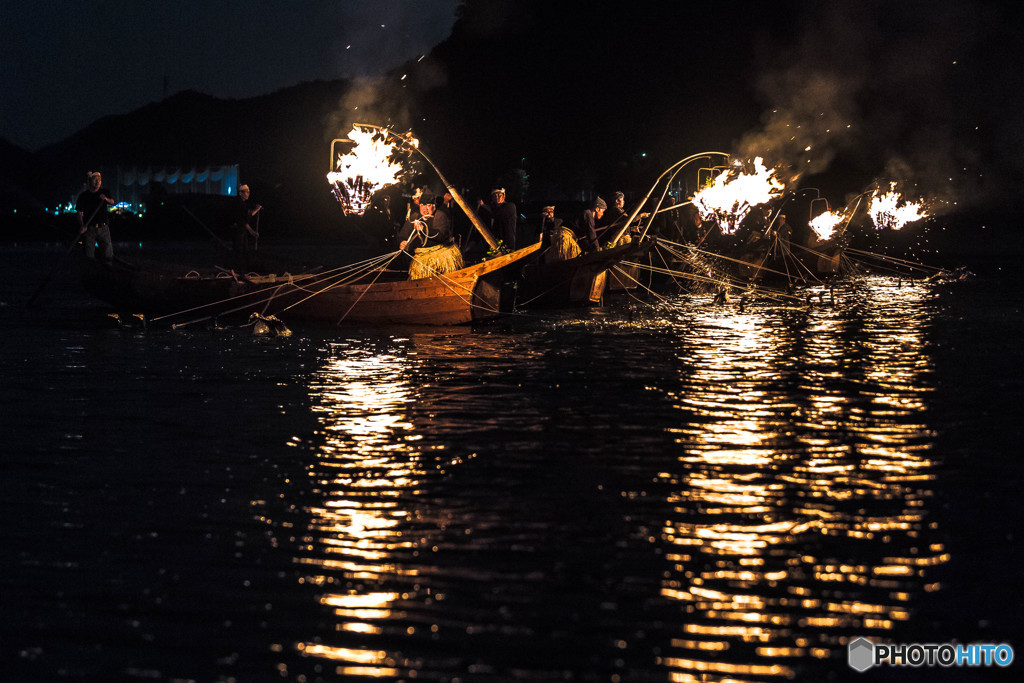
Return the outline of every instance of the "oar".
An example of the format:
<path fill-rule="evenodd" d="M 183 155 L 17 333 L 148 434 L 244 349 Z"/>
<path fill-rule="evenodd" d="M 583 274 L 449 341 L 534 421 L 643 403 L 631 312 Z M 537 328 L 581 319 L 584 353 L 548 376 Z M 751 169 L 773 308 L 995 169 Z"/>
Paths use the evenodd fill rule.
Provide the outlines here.
<path fill-rule="evenodd" d="M 229 251 L 233 249 L 223 240 L 219 237 L 204 223 L 199 219 L 186 207 L 182 205 L 182 209 L 205 230 L 207 231 L 220 246 Z"/>
<path fill-rule="evenodd" d="M 73 240 L 71 245 L 65 253 L 63 258 L 57 262 L 43 281 L 42 281 L 26 304 L 27 307 L 31 307 L 42 292 L 52 279 L 57 272 L 63 265 L 68 257 L 81 240 L 82 232 Z"/>
<path fill-rule="evenodd" d="M 64 264 L 85 233 L 88 227 L 96 216 L 100 208 L 104 205 L 101 197 L 101 201 L 96 207 L 91 215 L 84 225 L 82 229 L 74 239 L 61 260 L 58 261 L 37 288 L 27 303 L 26 307 L 32 306 L 36 300 L 58 271 Z"/>

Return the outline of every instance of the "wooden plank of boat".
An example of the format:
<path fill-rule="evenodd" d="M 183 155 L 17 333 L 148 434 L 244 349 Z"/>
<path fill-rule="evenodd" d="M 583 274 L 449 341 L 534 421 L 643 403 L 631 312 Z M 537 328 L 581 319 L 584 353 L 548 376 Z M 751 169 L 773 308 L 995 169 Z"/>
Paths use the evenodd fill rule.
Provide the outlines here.
<path fill-rule="evenodd" d="M 639 272 L 639 266 L 635 264 L 631 265 L 626 265 L 620 264 L 608 271 L 609 277 L 606 290 L 609 294 L 629 291 L 634 289 L 638 286 Z"/>
<path fill-rule="evenodd" d="M 117 259 L 109 266 L 82 255 L 77 260 L 80 281 L 84 289 L 96 298 L 122 310 L 144 313 L 168 313 L 227 300 L 259 288 L 259 283 L 247 282 L 213 270 L 202 271 L 151 263 L 139 264 Z"/>
<path fill-rule="evenodd" d="M 645 251 L 651 247 L 652 241 L 636 241 L 601 251 L 585 254 L 563 261 L 533 263 L 523 269 L 517 305 L 527 308 L 533 307 L 537 308 L 595 304 L 600 302 L 605 292 L 608 282 L 607 271 L 618 263 Z"/>
<path fill-rule="evenodd" d="M 522 249 L 484 261 L 451 273 L 415 280 L 364 282 L 332 286 L 319 293 L 299 301 L 290 293 L 279 298 L 276 315 L 295 320 L 325 323 L 456 325 L 494 317 L 500 314 L 499 302 L 500 282 L 491 277 L 536 252 L 541 247 L 539 242 Z"/>
<path fill-rule="evenodd" d="M 502 271 L 534 253 L 541 247 L 539 242 L 517 251 L 490 259 L 448 274 L 415 280 L 395 279 L 397 273 L 373 273 L 360 282 L 330 286 L 317 275 L 254 275 L 238 276 L 230 271 L 218 272 L 214 269 L 201 271 L 150 263 L 139 265 L 120 260 L 109 266 L 85 257 L 79 259 L 80 280 L 87 292 L 118 309 L 146 314 L 170 314 L 192 312 L 204 319 L 223 314 L 247 315 L 253 312 L 287 314 L 292 319 L 338 324 L 343 321 L 370 324 L 398 323 L 444 325 L 461 324 L 493 317 L 499 314 Z"/>

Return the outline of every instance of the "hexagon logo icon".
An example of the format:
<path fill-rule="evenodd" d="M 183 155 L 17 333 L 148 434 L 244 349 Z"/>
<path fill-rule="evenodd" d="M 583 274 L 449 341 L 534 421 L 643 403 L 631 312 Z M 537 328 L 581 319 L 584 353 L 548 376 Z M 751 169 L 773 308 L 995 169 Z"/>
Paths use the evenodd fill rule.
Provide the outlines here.
<path fill-rule="evenodd" d="M 863 637 L 859 637 L 848 643 L 848 663 L 851 668 L 859 672 L 863 672 L 872 667 L 874 663 L 874 644 L 870 641 Z"/>

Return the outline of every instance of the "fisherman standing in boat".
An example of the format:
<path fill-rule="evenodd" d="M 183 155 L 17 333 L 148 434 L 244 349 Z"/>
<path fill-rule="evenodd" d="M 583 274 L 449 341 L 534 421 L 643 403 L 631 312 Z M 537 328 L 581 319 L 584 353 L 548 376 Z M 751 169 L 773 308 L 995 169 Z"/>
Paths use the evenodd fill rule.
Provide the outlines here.
<path fill-rule="evenodd" d="M 581 251 L 571 229 L 563 225 L 563 220 L 555 217 L 555 205 L 544 206 L 542 211 L 540 228 L 542 239 L 540 254 L 541 263 L 551 263 L 570 260 L 580 255 Z"/>
<path fill-rule="evenodd" d="M 594 201 L 590 207 L 582 212 L 577 220 L 576 229 L 576 233 L 584 253 L 591 253 L 599 250 L 599 246 L 596 231 L 596 226 L 603 216 L 608 206 L 603 199 L 598 196 Z"/>
<path fill-rule="evenodd" d="M 84 235 L 84 245 L 86 257 L 95 258 L 96 246 L 100 248 L 100 259 L 109 266 L 113 260 L 113 250 L 109 226 L 108 207 L 117 204 L 106 188 L 101 187 L 103 179 L 98 171 L 87 172 L 87 188 L 77 196 L 75 208 L 80 230 L 79 236 Z"/>
<path fill-rule="evenodd" d="M 681 210 L 680 220 L 676 224 L 676 233 L 670 236 L 673 239 L 679 239 L 685 244 L 701 244 L 706 236 L 707 232 L 709 226 L 703 226 L 703 220 L 699 210 L 690 203 Z"/>
<path fill-rule="evenodd" d="M 233 247 L 235 252 L 246 266 L 251 253 L 255 250 L 259 234 L 258 229 L 258 215 L 262 206 L 250 199 L 250 189 L 247 184 L 238 187 L 238 200 L 233 211 L 232 226 L 234 233 Z"/>
<path fill-rule="evenodd" d="M 419 211 L 413 215 L 409 221 L 405 223 L 398 236 L 400 250 L 412 253 L 415 249 L 447 244 L 451 241 L 450 225 L 445 224 L 438 226 L 435 216 L 435 196 L 427 189 L 418 199 L 418 205 Z"/>
<path fill-rule="evenodd" d="M 616 191 L 613 196 L 612 204 L 607 210 L 600 222 L 601 226 L 613 227 L 625 221 L 627 217 L 624 208 L 624 193 L 620 191 Z"/>
<path fill-rule="evenodd" d="M 485 206 L 481 200 L 478 207 L 478 212 L 484 223 L 509 251 L 515 251 L 517 239 L 518 210 L 514 203 L 506 201 L 506 193 L 504 188 L 500 187 L 492 190 L 492 202 Z"/>
<path fill-rule="evenodd" d="M 439 202 L 435 199 L 434 212 L 434 229 L 438 231 L 447 231 L 453 240 L 456 238 L 456 231 L 454 225 L 454 216 L 453 197 L 449 191 L 445 191 Z"/>
<path fill-rule="evenodd" d="M 412 261 L 409 267 L 409 279 L 418 279 L 440 273 L 450 272 L 463 268 L 463 261 L 459 249 L 453 242 L 450 222 L 444 220 L 438 221 L 435 217 L 435 198 L 431 190 L 425 190 L 419 198 L 420 217 L 406 223 L 398 234 L 400 250 L 411 256 Z"/>
<path fill-rule="evenodd" d="M 784 259 L 790 257 L 791 249 L 792 229 L 788 222 L 785 214 L 780 214 L 777 219 L 775 224 L 769 231 L 769 235 L 774 238 L 773 245 L 777 252 L 778 257 Z"/>
<path fill-rule="evenodd" d="M 557 233 L 561 230 L 563 221 L 555 216 L 555 205 L 549 205 L 542 208 L 539 232 L 542 240 L 541 251 L 545 250 L 552 245 L 555 240 Z"/>

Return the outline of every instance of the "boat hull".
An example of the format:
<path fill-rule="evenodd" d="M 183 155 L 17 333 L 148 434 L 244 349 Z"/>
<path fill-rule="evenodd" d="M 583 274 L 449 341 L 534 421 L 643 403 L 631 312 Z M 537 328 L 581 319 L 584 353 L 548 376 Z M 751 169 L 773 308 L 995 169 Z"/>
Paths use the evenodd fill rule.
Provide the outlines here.
<path fill-rule="evenodd" d="M 202 271 L 164 265 L 148 264 L 143 265 L 117 259 L 113 265 L 105 265 L 93 259 L 82 256 L 78 262 L 79 276 L 84 289 L 96 298 L 120 310 L 151 314 L 161 314 L 208 306 L 213 302 L 227 301 L 259 289 L 258 284 L 227 272 Z"/>
<path fill-rule="evenodd" d="M 362 281 L 343 283 L 317 273 L 300 275 L 241 276 L 229 271 L 214 274 L 169 267 L 139 266 L 122 261 L 108 267 L 91 259 L 81 258 L 80 276 L 84 288 L 94 296 L 120 310 L 146 314 L 173 323 L 232 315 L 246 316 L 254 312 L 277 315 L 283 319 L 335 325 L 344 323 L 379 324 L 457 325 L 500 315 L 500 293 L 503 280 L 511 277 L 507 270 L 540 249 L 537 243 L 512 253 L 496 257 L 448 274 L 414 280 L 409 280 L 394 272 L 383 271 L 365 276 Z"/>
<path fill-rule="evenodd" d="M 648 241 L 635 241 L 612 249 L 586 254 L 563 261 L 532 263 L 523 268 L 517 296 L 517 305 L 523 308 L 546 308 L 570 306 L 583 306 L 601 303 L 609 281 L 609 269 L 617 268 L 619 263 L 628 258 L 633 258 L 649 250 L 652 243 Z"/>
<path fill-rule="evenodd" d="M 322 324 L 338 324 L 344 322 L 370 324 L 456 325 L 492 318 L 501 314 L 500 305 L 502 272 L 537 251 L 538 244 L 444 275 L 414 280 L 345 284 L 332 287 L 307 299 L 289 303 L 297 296 L 287 293 L 279 296 L 277 305 L 271 306 L 269 310 L 279 309 L 275 315 Z"/>

